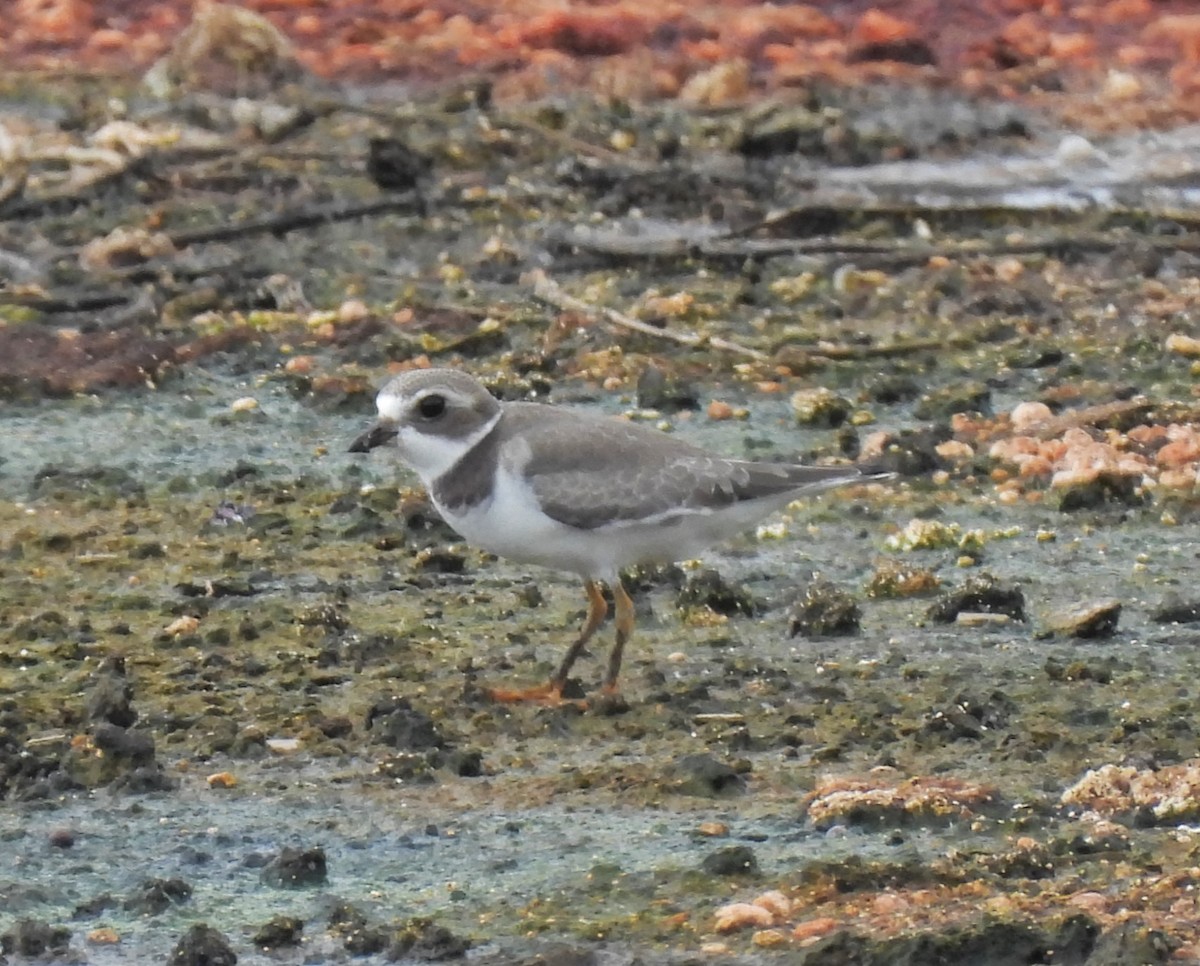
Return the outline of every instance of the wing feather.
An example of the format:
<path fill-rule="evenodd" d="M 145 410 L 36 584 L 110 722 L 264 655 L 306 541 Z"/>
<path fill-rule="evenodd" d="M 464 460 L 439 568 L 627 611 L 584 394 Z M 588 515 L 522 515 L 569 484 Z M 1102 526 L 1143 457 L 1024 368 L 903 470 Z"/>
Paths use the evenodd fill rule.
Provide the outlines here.
<path fill-rule="evenodd" d="M 506 416 L 511 434 L 537 445 L 525 449 L 528 458 L 522 467 L 544 512 L 562 524 L 584 530 L 625 525 L 650 519 L 666 522 L 673 518 L 707 514 L 743 502 L 761 500 L 781 505 L 802 492 L 822 489 L 852 481 L 861 474 L 852 466 L 819 467 L 723 459 L 685 442 L 646 427 L 545 407 L 510 404 Z M 580 439 L 586 437 L 588 446 L 580 447 Z"/>

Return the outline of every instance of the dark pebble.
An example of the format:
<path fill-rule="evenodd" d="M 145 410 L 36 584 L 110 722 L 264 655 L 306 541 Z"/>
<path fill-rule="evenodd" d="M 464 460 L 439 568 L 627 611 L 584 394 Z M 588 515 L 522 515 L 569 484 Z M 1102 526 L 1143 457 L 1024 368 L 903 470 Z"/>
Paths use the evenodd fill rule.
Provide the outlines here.
<path fill-rule="evenodd" d="M 648 365 L 639 376 L 636 388 L 636 401 L 638 408 L 658 411 L 665 413 L 674 413 L 684 410 L 699 410 L 700 401 L 692 383 L 668 377 L 661 369 L 653 365 Z"/>
<path fill-rule="evenodd" d="M 572 945 L 564 942 L 550 942 L 543 948 L 514 962 L 512 966 L 596 966 L 600 961 L 595 950 L 589 947 Z"/>
<path fill-rule="evenodd" d="M 914 409 L 914 416 L 919 420 L 948 419 L 958 413 L 977 413 L 983 415 L 990 415 L 992 411 L 991 400 L 991 390 L 985 385 L 973 382 L 967 382 L 942 388 L 921 397 Z"/>
<path fill-rule="evenodd" d="M 1134 963 L 1140 966 L 1167 963 L 1178 943 L 1162 932 L 1136 920 L 1127 920 L 1102 933 L 1087 960 L 1088 966 L 1129 966 Z"/>
<path fill-rule="evenodd" d="M 704 606 L 716 613 L 728 616 L 753 616 L 759 609 L 754 597 L 742 586 L 727 582 L 716 569 L 704 569 L 689 576 L 676 598 L 676 608 L 685 611 Z"/>
<path fill-rule="evenodd" d="M 49 845 L 55 848 L 66 849 L 70 848 L 75 844 L 76 838 L 74 830 L 67 828 L 58 828 L 51 831 L 48 836 L 48 841 Z"/>
<path fill-rule="evenodd" d="M 800 598 L 793 606 L 789 614 L 789 636 L 794 637 L 798 634 L 809 637 L 843 636 L 856 634 L 860 630 L 861 609 L 851 594 L 824 579 L 815 579 L 802 589 Z"/>
<path fill-rule="evenodd" d="M 13 954 L 23 957 L 36 958 L 61 955 L 67 952 L 70 939 L 70 930 L 65 927 L 53 926 L 46 922 L 34 919 L 21 919 L 0 936 L 0 949 L 5 954 Z"/>
<path fill-rule="evenodd" d="M 204 923 L 198 923 L 191 926 L 186 933 L 182 936 L 172 952 L 168 961 L 169 966 L 235 966 L 238 957 L 223 934 Z"/>
<path fill-rule="evenodd" d="M 704 858 L 701 865 L 702 870 L 711 875 L 724 877 L 743 876 L 756 876 L 760 870 L 753 849 L 747 846 L 739 845 L 721 848 L 711 853 Z"/>
<path fill-rule="evenodd" d="M 111 787 L 113 791 L 127 792 L 133 794 L 143 794 L 176 790 L 179 785 L 178 779 L 168 775 L 156 762 L 138 767 L 117 777 L 112 783 Z"/>
<path fill-rule="evenodd" d="M 978 739 L 988 732 L 1003 728 L 1017 709 L 1014 703 L 1000 691 L 995 691 L 983 698 L 960 694 L 946 707 L 932 712 L 927 718 L 921 732 L 925 736 L 937 735 L 948 741 L 963 739 Z"/>
<path fill-rule="evenodd" d="M 1147 498 L 1140 485 L 1140 478 L 1129 475 L 1110 473 L 1100 473 L 1096 478 L 1064 487 L 1059 492 L 1058 509 L 1063 512 L 1073 512 L 1086 509 L 1097 509 L 1111 504 L 1134 507 L 1144 504 Z"/>
<path fill-rule="evenodd" d="M 466 556 L 459 550 L 447 547 L 431 547 L 419 552 L 414 561 L 414 570 L 424 573 L 459 574 L 464 573 L 466 566 Z"/>
<path fill-rule="evenodd" d="M 341 738 L 350 736 L 353 732 L 353 723 L 349 717 L 343 716 L 330 716 L 320 718 L 316 724 L 319 729 L 327 738 Z"/>
<path fill-rule="evenodd" d="M 958 963 L 976 966 L 1021 966 L 1028 963 L 1094 964 L 1090 954 L 1096 941 L 1097 927 L 1090 919 L 1077 914 L 1054 926 L 1041 927 L 1029 924 L 1000 921 L 988 921 L 967 928 L 909 933 L 876 942 L 863 961 L 873 963 Z M 1119 962 L 1130 964 L 1157 961 L 1124 959 Z"/>
<path fill-rule="evenodd" d="M 951 438 L 952 434 L 948 425 L 940 424 L 933 427 L 917 430 L 906 430 L 890 440 L 884 452 L 877 458 L 871 461 L 871 469 L 883 472 L 893 472 L 905 477 L 918 477 L 928 475 L 947 466 L 947 461 L 937 453 L 936 447 Z"/>
<path fill-rule="evenodd" d="M 267 950 L 300 945 L 303 932 L 303 921 L 294 917 L 280 915 L 274 917 L 258 929 L 252 937 L 252 942 L 258 947 Z"/>
<path fill-rule="evenodd" d="M 1017 585 L 1002 582 L 990 574 L 984 573 L 967 579 L 963 586 L 938 598 L 927 611 L 927 618 L 934 623 L 953 623 L 961 612 L 1003 613 L 1018 621 L 1025 621 L 1025 602 L 1023 593 Z"/>
<path fill-rule="evenodd" d="M 303 608 L 297 613 L 294 619 L 297 624 L 308 627 L 318 627 L 337 632 L 346 630 L 349 626 L 349 622 L 341 611 L 334 604 L 319 604 Z"/>
<path fill-rule="evenodd" d="M 445 767 L 459 777 L 479 777 L 482 773 L 482 767 L 483 757 L 480 751 L 472 749 L 453 750 L 446 756 Z"/>
<path fill-rule="evenodd" d="M 274 859 L 263 868 L 262 878 L 267 884 L 283 888 L 296 888 L 324 884 L 327 880 L 327 865 L 326 856 L 322 848 L 300 849 L 286 846 Z"/>
<path fill-rule="evenodd" d="M 1169 592 L 1158 605 L 1151 611 L 1150 618 L 1157 623 L 1193 623 L 1200 622 L 1200 600 L 1186 600 L 1175 592 Z"/>
<path fill-rule="evenodd" d="M 174 904 L 181 904 L 190 898 L 193 891 L 192 886 L 183 879 L 174 877 L 169 879 L 153 878 L 144 881 L 135 892 L 127 896 L 122 904 L 125 909 L 139 914 L 152 915 L 159 914 Z"/>
<path fill-rule="evenodd" d="M 377 700 L 368 711 L 365 726 L 380 741 L 393 748 L 409 750 L 419 750 L 442 747 L 444 742 L 433 721 L 427 714 L 413 708 L 408 699 L 397 696 L 388 696 Z"/>
<path fill-rule="evenodd" d="M 419 918 L 411 921 L 396 931 L 388 948 L 388 958 L 393 961 L 414 959 L 420 961 L 437 962 L 464 957 L 470 946 L 470 941 L 427 919 Z"/>
<path fill-rule="evenodd" d="M 118 908 L 121 904 L 119 900 L 110 893 L 106 892 L 83 901 L 75 906 L 72 913 L 72 919 L 79 919 L 94 918 L 109 909 Z"/>
<path fill-rule="evenodd" d="M 861 963 L 876 962 L 868 957 L 866 939 L 846 929 L 839 929 L 817 941 L 803 950 L 797 962 L 798 966 L 854 966 Z"/>
<path fill-rule="evenodd" d="M 128 761 L 135 766 L 152 763 L 155 757 L 155 745 L 153 737 L 149 733 L 137 731 L 105 721 L 97 725 L 93 730 L 92 735 L 95 746 L 109 756 Z"/>
<path fill-rule="evenodd" d="M 745 781 L 735 769 L 707 754 L 685 755 L 674 764 L 673 771 L 676 781 L 674 790 L 681 794 L 703 797 L 728 797 L 742 794 L 745 790 Z"/>
<path fill-rule="evenodd" d="M 133 685 L 121 674 L 103 673 L 97 675 L 87 699 L 86 712 L 88 720 L 94 722 L 104 722 L 123 728 L 130 728 L 137 720 L 138 714 L 132 705 Z"/>

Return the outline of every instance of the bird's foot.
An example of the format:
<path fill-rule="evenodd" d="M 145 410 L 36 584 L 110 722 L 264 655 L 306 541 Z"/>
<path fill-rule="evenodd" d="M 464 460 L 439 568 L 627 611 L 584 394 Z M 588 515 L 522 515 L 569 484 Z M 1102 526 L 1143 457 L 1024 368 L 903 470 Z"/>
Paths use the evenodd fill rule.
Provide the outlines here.
<path fill-rule="evenodd" d="M 574 705 L 585 709 L 588 703 L 583 699 L 582 692 L 575 683 L 552 680 L 540 685 L 523 689 L 499 688 L 483 688 L 483 694 L 494 703 L 536 703 L 548 706 Z"/>

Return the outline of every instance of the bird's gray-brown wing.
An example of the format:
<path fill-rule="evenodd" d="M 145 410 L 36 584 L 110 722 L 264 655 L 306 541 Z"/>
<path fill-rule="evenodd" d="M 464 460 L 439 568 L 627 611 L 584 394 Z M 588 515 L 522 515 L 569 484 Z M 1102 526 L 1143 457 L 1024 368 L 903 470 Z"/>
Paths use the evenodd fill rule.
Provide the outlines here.
<path fill-rule="evenodd" d="M 784 498 L 808 490 L 818 490 L 848 482 L 860 476 L 854 466 L 820 467 L 727 460 L 660 432 L 614 420 L 588 418 L 569 411 L 540 409 L 536 419 L 525 407 L 509 406 L 510 431 L 531 443 L 524 470 L 543 511 L 563 524 L 585 530 L 631 522 L 707 513 L 743 501 Z"/>

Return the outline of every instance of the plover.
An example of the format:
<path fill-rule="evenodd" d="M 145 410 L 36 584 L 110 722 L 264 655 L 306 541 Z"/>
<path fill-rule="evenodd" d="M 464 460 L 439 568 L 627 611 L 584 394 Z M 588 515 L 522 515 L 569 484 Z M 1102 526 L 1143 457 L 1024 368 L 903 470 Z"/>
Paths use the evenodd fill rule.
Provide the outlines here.
<path fill-rule="evenodd" d="M 582 577 L 590 606 L 582 630 L 547 684 L 524 690 L 492 689 L 491 695 L 498 700 L 559 699 L 574 663 L 608 613 L 600 583 L 609 584 L 615 601 L 615 639 L 602 685 L 605 693 L 615 693 L 624 650 L 634 627 L 634 607 L 620 579 L 620 569 L 639 563 L 669 562 L 692 558 L 711 545 L 733 536 L 802 495 L 890 474 L 865 474 L 853 465 L 812 466 L 727 459 L 648 427 L 544 404 L 498 401 L 472 376 L 450 368 L 406 371 L 389 382 L 377 395 L 378 422 L 351 445 L 350 452 L 364 452 L 394 442 L 403 461 L 421 478 L 439 515 L 468 543 L 509 559 L 575 573 Z"/>

